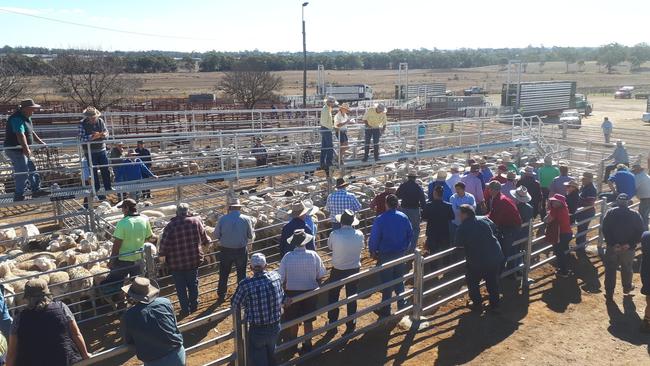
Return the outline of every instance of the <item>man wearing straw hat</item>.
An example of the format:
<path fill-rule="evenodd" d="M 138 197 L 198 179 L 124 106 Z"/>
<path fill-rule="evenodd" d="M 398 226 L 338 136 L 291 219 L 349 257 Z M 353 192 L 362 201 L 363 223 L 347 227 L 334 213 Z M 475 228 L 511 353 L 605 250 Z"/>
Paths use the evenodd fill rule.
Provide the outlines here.
<path fill-rule="evenodd" d="M 233 265 L 235 266 L 237 275 L 237 283 L 245 278 L 246 274 L 246 266 L 248 258 L 248 245 L 255 240 L 255 234 L 252 218 L 240 212 L 242 205 L 239 199 L 234 199 L 230 198 L 228 204 L 228 214 L 221 217 L 215 228 L 213 236 L 218 242 L 220 252 L 219 275 L 219 282 L 217 291 L 219 303 L 223 302 L 226 296 L 228 279 Z"/>
<path fill-rule="evenodd" d="M 15 188 L 14 195 L 14 202 L 23 201 L 26 186 L 29 182 L 32 198 L 42 197 L 48 195 L 49 193 L 40 188 L 40 177 L 32 160 L 32 153 L 31 146 L 36 142 L 42 145 L 46 145 L 44 141 L 38 136 L 34 130 L 31 117 L 35 111 L 39 110 L 42 107 L 31 99 L 27 99 L 20 102 L 17 110 L 7 119 L 4 143 L 5 153 L 11 162 L 14 173 Z"/>
<path fill-rule="evenodd" d="M 265 256 L 261 253 L 255 253 L 251 256 L 250 267 L 253 275 L 240 282 L 235 293 L 232 298 L 231 307 L 237 312 L 239 307 L 243 307 L 246 314 L 245 318 L 249 325 L 248 340 L 249 355 L 253 365 L 268 366 L 275 365 L 275 352 L 277 341 L 280 331 L 280 321 L 284 296 L 280 275 L 275 271 L 266 271 L 267 264 Z"/>
<path fill-rule="evenodd" d="M 363 162 L 367 162 L 369 154 L 370 144 L 371 138 L 373 141 L 373 146 L 374 160 L 379 162 L 379 142 L 381 134 L 384 132 L 387 124 L 387 114 L 386 116 L 387 109 L 385 105 L 380 103 L 371 108 L 368 108 L 361 120 L 365 123 L 364 150 L 364 156 L 362 160 Z"/>
<path fill-rule="evenodd" d="M 336 220 L 336 216 L 342 213 L 347 209 L 357 213 L 361 209 L 361 205 L 355 195 L 346 189 L 349 183 L 342 177 L 336 179 L 336 190 L 328 196 L 326 203 L 326 208 L 330 215 L 333 229 L 337 229 L 341 226 Z"/>
<path fill-rule="evenodd" d="M 376 216 L 378 216 L 386 211 L 386 206 L 385 202 L 386 198 L 389 194 L 395 194 L 396 188 L 392 181 L 385 181 L 385 191 L 375 196 L 369 205 L 371 209 L 375 211 Z"/>
<path fill-rule="evenodd" d="M 533 208 L 530 204 L 531 200 L 531 196 L 528 192 L 525 186 L 520 186 L 515 189 L 509 191 L 508 193 L 513 199 L 516 205 L 522 224 L 532 223 L 533 216 L 534 212 Z M 527 238 L 529 231 L 529 226 L 521 227 L 520 228 L 514 239 L 516 241 Z M 524 258 L 517 260 L 517 265 L 521 264 Z M 522 248 L 525 244 L 521 243 L 518 247 Z"/>
<path fill-rule="evenodd" d="M 99 174 L 101 171 L 101 181 L 106 192 L 111 190 L 111 179 L 108 164 L 109 164 L 105 141 L 108 137 L 109 133 L 101 116 L 101 112 L 94 107 L 90 106 L 83 111 L 83 119 L 79 122 L 78 131 L 79 140 L 83 143 L 90 143 L 81 145 L 84 155 L 87 161 L 92 162 L 93 170 L 94 187 L 96 191 L 100 189 L 100 183 Z M 103 200 L 103 196 L 98 197 Z"/>
<path fill-rule="evenodd" d="M 355 217 L 355 213 L 350 210 L 346 210 L 341 214 L 336 216 L 337 221 L 341 224 L 341 228 L 333 231 L 328 239 L 328 247 L 332 252 L 332 267 L 328 282 L 334 282 L 358 273 L 361 266 L 360 260 L 362 251 L 365 244 L 364 235 L 360 230 L 353 228 L 359 224 L 359 220 Z M 345 284 L 346 294 L 348 298 L 357 293 L 357 281 L 353 281 Z M 337 302 L 342 286 L 331 290 L 328 296 L 330 304 Z M 328 318 L 330 323 L 336 322 L 339 317 L 339 309 L 338 307 L 328 311 Z M 347 304 L 347 317 L 356 313 L 357 305 L 356 301 L 352 301 Z M 344 335 L 350 334 L 355 330 L 356 322 L 353 320 L 346 323 L 346 330 Z"/>
<path fill-rule="evenodd" d="M 337 137 L 339 141 L 340 147 L 339 156 L 341 164 L 345 163 L 344 162 L 344 155 L 348 148 L 348 142 L 347 125 L 354 122 L 354 120 L 349 118 L 348 114 L 350 110 L 350 107 L 348 103 L 343 103 L 339 108 L 339 110 L 334 118 L 334 125 Z"/>
<path fill-rule="evenodd" d="M 320 163 L 321 169 L 325 170 L 327 175 L 329 173 L 329 168 L 333 162 L 334 149 L 332 131 L 334 128 L 333 108 L 338 104 L 335 98 L 329 95 L 325 100 L 325 104 L 321 110 L 320 119 L 321 146 Z"/>
<path fill-rule="evenodd" d="M 436 174 L 435 180 L 428 185 L 428 201 L 433 201 L 433 192 L 437 186 L 442 187 L 443 191 L 442 200 L 448 203 L 450 198 L 453 193 L 451 187 L 446 184 L 447 175 L 447 171 L 444 169 L 439 169 Z"/>
<path fill-rule="evenodd" d="M 135 346 L 137 358 L 144 362 L 144 366 L 184 366 L 186 361 L 185 350 L 183 344 L 183 337 L 178 328 L 172 304 L 168 298 L 158 297 L 160 289 L 147 278 L 138 276 L 134 278 L 131 284 L 122 287 L 122 291 L 126 294 L 133 306 L 126 310 L 121 321 L 125 343 Z"/>
<path fill-rule="evenodd" d="M 176 215 L 165 227 L 159 243 L 159 257 L 162 258 L 171 272 L 176 289 L 181 309 L 181 318 L 197 310 L 198 304 L 198 269 L 203 258 L 202 245 L 208 245 L 210 242 L 201 218 L 192 214 L 187 203 L 181 203 L 177 206 Z"/>
<path fill-rule="evenodd" d="M 306 223 L 306 217 L 313 212 L 314 208 L 309 208 L 301 201 L 293 202 L 291 209 L 288 213 L 292 218 L 288 223 L 283 226 L 280 238 L 279 249 L 281 257 L 290 252 L 295 248 L 291 243 L 290 238 L 296 230 L 303 230 L 312 236 L 312 240 L 306 244 L 307 249 L 316 250 L 315 243 L 313 239 L 313 234 L 312 227 Z"/>
<path fill-rule="evenodd" d="M 322 279 L 327 273 L 322 261 L 317 252 L 305 248 L 307 243 L 313 242 L 314 237 L 303 230 L 299 229 L 294 231 L 292 235 L 287 240 L 294 249 L 285 255 L 281 260 L 278 272 L 284 285 L 287 297 L 294 297 L 313 290 L 319 286 Z M 316 296 L 311 296 L 302 300 L 293 302 L 289 299 L 289 305 L 286 309 L 283 317 L 283 321 L 289 321 L 306 315 L 315 311 L 317 307 Z M 299 323 L 287 329 L 288 340 L 297 338 Z M 312 323 L 317 317 L 313 317 L 304 321 L 304 333 L 307 334 L 313 331 Z M 302 352 L 311 352 L 312 346 L 310 338 L 303 343 Z"/>
<path fill-rule="evenodd" d="M 526 188 L 527 192 L 531 197 L 529 204 L 533 207 L 533 218 L 535 218 L 539 215 L 541 208 L 542 193 L 540 184 L 535 177 L 535 171 L 534 167 L 530 166 L 526 166 L 523 171 L 524 171 L 523 176 L 517 182 L 517 187 L 522 186 Z"/>

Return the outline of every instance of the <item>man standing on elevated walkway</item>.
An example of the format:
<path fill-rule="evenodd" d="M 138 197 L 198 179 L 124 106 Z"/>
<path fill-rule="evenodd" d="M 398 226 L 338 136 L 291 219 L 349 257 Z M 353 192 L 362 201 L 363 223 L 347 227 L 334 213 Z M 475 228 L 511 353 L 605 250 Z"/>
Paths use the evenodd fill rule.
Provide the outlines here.
<path fill-rule="evenodd" d="M 413 232 L 410 222 L 404 213 L 397 211 L 398 204 L 398 200 L 397 196 L 391 194 L 386 197 L 386 203 L 387 211 L 375 219 L 373 223 L 369 240 L 369 250 L 371 257 L 377 261 L 377 266 L 381 266 L 384 264 L 397 259 L 407 254 L 407 250 L 412 240 Z M 402 277 L 405 273 L 405 264 L 401 263 L 390 268 L 382 270 L 378 273 L 382 283 L 387 283 Z M 382 302 L 389 300 L 392 296 L 394 290 L 395 296 L 399 296 L 404 290 L 404 281 L 399 282 L 382 290 Z M 389 304 L 374 311 L 381 319 L 390 315 L 390 304 Z M 396 301 L 398 309 L 402 309 L 406 306 L 406 302 L 403 298 Z"/>
<path fill-rule="evenodd" d="M 324 170 L 329 177 L 329 168 L 333 163 L 334 150 L 333 141 L 333 133 L 334 125 L 333 108 L 338 104 L 334 97 L 328 96 L 325 101 L 325 104 L 321 110 L 320 119 L 321 146 L 320 161 L 320 168 Z"/>
<path fill-rule="evenodd" d="M 634 288 L 632 283 L 633 271 L 633 264 L 636 246 L 640 241 L 644 231 L 642 219 L 639 214 L 628 207 L 629 203 L 629 197 L 623 193 L 618 195 L 616 202 L 617 206 L 608 210 L 603 217 L 602 226 L 602 232 L 607 245 L 603 259 L 605 267 L 605 297 L 608 302 L 613 301 L 613 295 L 616 284 L 616 275 L 619 265 L 621 268 L 621 279 L 624 295 L 629 295 Z"/>
<path fill-rule="evenodd" d="M 88 143 L 81 146 L 84 155 L 87 161 L 91 162 L 93 169 L 93 175 L 95 192 L 100 189 L 100 183 L 99 176 L 101 172 L 101 180 L 105 191 L 112 191 L 110 173 L 108 165 L 109 163 L 105 141 L 109 135 L 108 130 L 101 116 L 101 112 L 93 107 L 87 107 L 83 112 L 84 118 L 79 122 L 78 131 L 79 138 L 82 143 Z M 103 201 L 105 198 L 103 195 L 98 198 Z"/>
<path fill-rule="evenodd" d="M 374 106 L 374 107 L 367 110 L 361 120 L 365 123 L 365 134 L 364 138 L 365 142 L 364 147 L 364 156 L 362 160 L 364 162 L 368 161 L 370 144 L 371 138 L 373 142 L 374 161 L 379 161 L 379 143 L 380 137 L 385 131 L 387 123 L 387 114 L 386 116 L 387 109 L 385 105 L 380 103 Z"/>

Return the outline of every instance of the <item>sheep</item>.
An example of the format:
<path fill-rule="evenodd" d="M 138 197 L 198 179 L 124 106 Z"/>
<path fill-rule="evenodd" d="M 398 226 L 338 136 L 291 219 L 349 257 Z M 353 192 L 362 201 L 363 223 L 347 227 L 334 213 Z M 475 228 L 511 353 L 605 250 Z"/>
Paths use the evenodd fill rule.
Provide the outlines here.
<path fill-rule="evenodd" d="M 0 229 L 0 241 L 10 240 L 14 240 L 17 236 L 16 231 L 14 228 L 8 228 L 4 229 Z M 1 226 L 9 225 L 7 223 L 0 223 L 0 227 Z"/>
<path fill-rule="evenodd" d="M 88 297 L 93 298 L 89 291 L 93 289 L 93 276 L 90 271 L 82 266 L 76 266 L 66 270 L 69 276 L 70 280 L 68 284 L 68 291 L 66 298 L 73 306 L 77 307 L 77 311 L 81 311 L 81 300 Z"/>
<path fill-rule="evenodd" d="M 33 224 L 27 224 L 21 227 L 21 234 L 22 238 L 26 241 L 31 238 L 40 235 L 40 232 L 38 228 Z"/>
<path fill-rule="evenodd" d="M 59 298 L 69 292 L 69 286 L 70 275 L 65 271 L 58 271 L 50 273 L 48 285 L 52 294 L 54 298 Z"/>

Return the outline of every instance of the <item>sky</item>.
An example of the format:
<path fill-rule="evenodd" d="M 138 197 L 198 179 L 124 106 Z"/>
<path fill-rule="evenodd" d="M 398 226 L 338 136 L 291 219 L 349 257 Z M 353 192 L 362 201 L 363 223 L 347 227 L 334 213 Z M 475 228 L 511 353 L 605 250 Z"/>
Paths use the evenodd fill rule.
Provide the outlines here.
<path fill-rule="evenodd" d="M 490 48 L 538 46 L 597 46 L 613 42 L 629 45 L 650 41 L 647 15 L 650 11 L 650 1 L 646 0 L 491 0 L 311 0 L 305 10 L 308 51 L 340 50 L 345 51 L 389 51 L 393 49 L 426 49 Z M 256 50 L 273 52 L 302 50 L 301 19 L 302 1 L 283 0 L 55 0 L 0 0 L 0 45 L 113 50 L 226 51 Z M 15 12 L 128 32 L 152 34 L 156 36 L 100 30 L 16 14 Z"/>

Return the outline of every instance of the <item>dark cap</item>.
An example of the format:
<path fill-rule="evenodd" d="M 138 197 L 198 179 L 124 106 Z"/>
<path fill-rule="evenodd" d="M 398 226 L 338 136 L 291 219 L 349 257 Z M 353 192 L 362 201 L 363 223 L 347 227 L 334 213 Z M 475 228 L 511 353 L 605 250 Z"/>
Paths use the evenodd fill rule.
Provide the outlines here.
<path fill-rule="evenodd" d="M 19 108 L 41 108 L 41 105 L 37 104 L 32 100 L 34 99 L 24 99 L 26 100 L 22 100 L 19 105 Z"/>
<path fill-rule="evenodd" d="M 336 188 L 343 188 L 349 185 L 349 183 L 347 183 L 343 177 L 341 177 L 336 179 Z"/>
<path fill-rule="evenodd" d="M 475 163 L 473 164 L 472 164 L 470 168 L 470 172 L 479 172 L 480 170 L 480 165 Z"/>
<path fill-rule="evenodd" d="M 124 206 L 130 209 L 135 209 L 137 205 L 136 201 L 134 199 L 128 198 L 117 204 L 116 208 L 121 208 Z"/>

